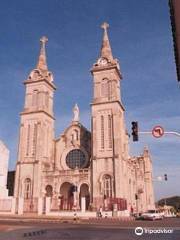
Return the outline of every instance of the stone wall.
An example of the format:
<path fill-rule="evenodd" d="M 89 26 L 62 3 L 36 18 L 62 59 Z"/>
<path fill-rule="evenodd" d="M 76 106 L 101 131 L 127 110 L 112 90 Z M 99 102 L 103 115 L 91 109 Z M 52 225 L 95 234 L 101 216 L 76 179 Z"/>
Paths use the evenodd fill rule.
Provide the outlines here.
<path fill-rule="evenodd" d="M 2 141 L 0 139 L 0 198 L 4 198 L 8 196 L 7 183 L 7 179 L 8 165 L 9 155 L 9 151 Z"/>

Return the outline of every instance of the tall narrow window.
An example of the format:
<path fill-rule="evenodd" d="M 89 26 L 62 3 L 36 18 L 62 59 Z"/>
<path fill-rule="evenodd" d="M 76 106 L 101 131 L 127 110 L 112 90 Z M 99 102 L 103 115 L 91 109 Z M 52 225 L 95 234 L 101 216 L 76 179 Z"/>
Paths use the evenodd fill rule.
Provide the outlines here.
<path fill-rule="evenodd" d="M 110 175 L 104 175 L 103 180 L 104 194 L 105 197 L 107 198 L 112 197 L 112 179 Z"/>
<path fill-rule="evenodd" d="M 30 126 L 28 123 L 27 134 L 26 147 L 26 155 L 28 156 L 29 155 L 30 141 Z"/>
<path fill-rule="evenodd" d="M 37 124 L 34 124 L 33 138 L 32 151 L 32 155 L 35 155 L 36 151 L 37 139 Z"/>
<path fill-rule="evenodd" d="M 78 140 L 79 139 L 78 132 L 77 130 L 74 131 L 75 135 L 75 139 Z"/>
<path fill-rule="evenodd" d="M 49 105 L 49 94 L 50 93 L 46 92 L 45 99 L 45 105 L 48 109 Z"/>
<path fill-rule="evenodd" d="M 104 97 L 108 97 L 108 91 L 109 93 L 108 86 L 108 78 L 107 80 L 106 78 L 102 80 L 101 87 L 101 96 Z"/>
<path fill-rule="evenodd" d="M 45 189 L 46 191 L 46 197 L 52 197 L 53 195 L 53 187 L 51 185 L 47 185 Z"/>
<path fill-rule="evenodd" d="M 108 115 L 108 144 L 109 148 L 112 148 L 112 122 L 111 115 Z"/>
<path fill-rule="evenodd" d="M 34 90 L 33 92 L 32 101 L 32 106 L 34 106 L 34 107 L 38 105 L 38 90 Z"/>
<path fill-rule="evenodd" d="M 101 116 L 101 149 L 104 149 L 104 116 Z"/>
<path fill-rule="evenodd" d="M 108 100 L 112 100 L 112 81 L 108 81 Z"/>
<path fill-rule="evenodd" d="M 45 137 L 46 135 L 45 142 L 46 146 L 45 151 L 45 156 L 48 157 L 49 155 L 49 141 L 50 137 L 49 139 L 50 136 L 49 127 L 47 124 L 46 128 L 46 132 L 45 135 L 46 133 Z"/>
<path fill-rule="evenodd" d="M 26 178 L 24 182 L 24 197 L 25 199 L 29 199 L 31 195 L 31 179 L 30 178 Z"/>

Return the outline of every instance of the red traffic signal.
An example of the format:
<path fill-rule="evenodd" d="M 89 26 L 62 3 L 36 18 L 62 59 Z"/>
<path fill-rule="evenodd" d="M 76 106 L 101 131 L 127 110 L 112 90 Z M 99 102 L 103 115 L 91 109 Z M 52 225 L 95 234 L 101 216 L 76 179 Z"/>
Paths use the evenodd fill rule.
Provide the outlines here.
<path fill-rule="evenodd" d="M 132 131 L 133 141 L 138 141 L 138 122 L 136 121 L 137 122 L 134 121 L 130 124 L 132 124 Z"/>

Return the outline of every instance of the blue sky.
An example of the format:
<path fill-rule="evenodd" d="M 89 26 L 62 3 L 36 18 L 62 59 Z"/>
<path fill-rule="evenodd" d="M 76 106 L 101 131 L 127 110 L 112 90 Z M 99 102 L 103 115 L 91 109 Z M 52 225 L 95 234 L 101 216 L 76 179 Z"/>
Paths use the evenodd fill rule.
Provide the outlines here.
<path fill-rule="evenodd" d="M 23 108 L 24 100 L 24 87 L 22 83 L 36 64 L 39 51 L 39 40 L 42 35 L 46 35 L 49 39 L 47 50 L 49 69 L 53 72 L 55 83 L 57 87 L 54 104 L 56 120 L 56 136 L 58 136 L 71 121 L 73 105 L 77 102 L 80 108 L 82 122 L 85 126 L 90 127 L 90 104 L 92 97 L 92 79 L 89 71 L 98 56 L 101 44 L 102 32 L 100 26 L 102 22 L 107 21 L 110 25 L 109 34 L 113 55 L 119 59 L 123 76 L 121 88 L 123 103 L 126 109 L 126 127 L 131 133 L 131 121 L 137 120 L 141 131 L 150 131 L 154 125 L 162 125 L 166 131 L 180 131 L 180 90 L 176 77 L 169 13 L 168 1 L 162 0 L 141 0 L 137 1 L 127 0 L 85 0 L 43 0 L 19 1 L 2 0 L 0 11 L 1 20 L 0 25 L 1 32 L 0 45 L 0 137 L 6 144 L 11 152 L 9 168 L 14 170 L 17 152 L 19 121 L 19 114 Z M 167 136 L 160 139 L 155 139 L 151 136 L 142 135 L 138 143 L 131 143 L 130 149 L 131 155 L 141 154 L 144 145 L 148 145 L 153 159 L 154 177 L 168 173 L 168 182 L 155 182 L 156 199 L 165 196 L 180 194 L 180 138 L 172 136 Z"/>

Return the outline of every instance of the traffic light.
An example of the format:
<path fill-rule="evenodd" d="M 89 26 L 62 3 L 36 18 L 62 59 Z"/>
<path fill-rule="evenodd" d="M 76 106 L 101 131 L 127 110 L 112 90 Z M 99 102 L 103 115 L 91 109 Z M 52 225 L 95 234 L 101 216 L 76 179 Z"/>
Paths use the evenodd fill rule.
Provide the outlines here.
<path fill-rule="evenodd" d="M 168 174 L 164 174 L 164 180 L 167 181 L 168 180 L 167 175 Z"/>
<path fill-rule="evenodd" d="M 133 141 L 138 141 L 138 122 L 134 122 L 133 120 L 132 125 L 132 131 Z"/>

